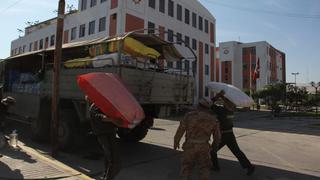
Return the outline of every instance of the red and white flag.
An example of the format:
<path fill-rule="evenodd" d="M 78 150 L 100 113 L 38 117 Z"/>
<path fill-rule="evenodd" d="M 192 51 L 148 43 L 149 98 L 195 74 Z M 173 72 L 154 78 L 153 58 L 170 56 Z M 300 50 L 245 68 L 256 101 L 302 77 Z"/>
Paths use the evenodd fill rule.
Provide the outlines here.
<path fill-rule="evenodd" d="M 255 70 L 253 74 L 253 80 L 256 81 L 259 77 L 260 79 L 260 59 L 258 58 L 256 65 Z"/>

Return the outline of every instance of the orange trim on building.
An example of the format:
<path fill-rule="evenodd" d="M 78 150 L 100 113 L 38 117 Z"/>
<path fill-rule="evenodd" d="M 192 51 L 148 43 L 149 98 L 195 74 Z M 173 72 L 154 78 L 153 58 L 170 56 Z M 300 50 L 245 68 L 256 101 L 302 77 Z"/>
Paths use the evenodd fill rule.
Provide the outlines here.
<path fill-rule="evenodd" d="M 118 6 L 118 0 L 111 0 L 111 9 L 117 8 Z"/>
<path fill-rule="evenodd" d="M 210 80 L 213 81 L 215 80 L 214 75 L 215 77 L 215 47 L 211 46 L 210 51 Z"/>
<path fill-rule="evenodd" d="M 213 23 L 210 23 L 210 41 L 211 43 L 215 43 L 215 27 Z"/>
<path fill-rule="evenodd" d="M 203 44 L 200 40 L 199 42 L 199 98 L 202 98 L 203 96 L 203 92 L 204 76 L 204 72 L 203 68 L 204 64 L 203 46 Z"/>
<path fill-rule="evenodd" d="M 111 15 L 110 14 L 110 19 L 109 32 L 109 36 L 113 36 L 117 34 L 117 15 L 116 13 Z"/>
<path fill-rule="evenodd" d="M 126 14 L 126 22 L 125 31 L 128 32 L 140 29 L 144 29 L 144 20 L 138 17 L 134 16 L 130 14 Z"/>
<path fill-rule="evenodd" d="M 216 71 L 216 82 L 220 82 L 220 59 L 216 59 L 215 64 L 216 64 L 215 66 L 216 68 L 215 67 Z"/>
<path fill-rule="evenodd" d="M 221 63 L 221 82 L 229 84 L 232 84 L 232 62 L 230 61 L 225 61 Z"/>

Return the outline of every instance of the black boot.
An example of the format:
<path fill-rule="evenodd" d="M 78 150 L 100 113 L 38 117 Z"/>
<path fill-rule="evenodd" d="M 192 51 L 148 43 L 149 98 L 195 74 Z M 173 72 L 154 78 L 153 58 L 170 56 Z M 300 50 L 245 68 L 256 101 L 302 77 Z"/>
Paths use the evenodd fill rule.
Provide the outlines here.
<path fill-rule="evenodd" d="M 255 169 L 255 167 L 256 166 L 252 165 L 248 168 L 247 169 L 247 173 L 245 173 L 249 176 L 250 176 L 254 173 Z"/>

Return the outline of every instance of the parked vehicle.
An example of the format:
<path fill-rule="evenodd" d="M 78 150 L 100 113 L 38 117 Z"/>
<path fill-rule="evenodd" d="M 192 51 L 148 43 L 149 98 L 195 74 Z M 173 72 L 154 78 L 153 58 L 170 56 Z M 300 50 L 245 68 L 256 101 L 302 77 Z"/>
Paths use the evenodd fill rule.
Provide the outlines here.
<path fill-rule="evenodd" d="M 195 84 L 194 71 L 190 70 L 189 65 L 184 65 L 185 59 L 177 49 L 174 44 L 166 42 L 154 34 L 148 34 L 136 32 L 132 32 L 121 36 L 109 38 L 103 38 L 82 42 L 67 44 L 63 45 L 63 63 L 61 64 L 60 81 L 60 118 L 59 139 L 61 147 L 66 147 L 74 142 L 75 137 L 81 136 L 79 128 L 86 127 L 88 120 L 87 103 L 84 98 L 84 95 L 77 85 L 76 80 L 78 75 L 92 72 L 108 72 L 117 73 L 142 106 L 145 112 L 146 117 L 139 126 L 131 130 L 127 129 L 119 128 L 118 132 L 118 136 L 123 139 L 130 141 L 138 141 L 144 138 L 148 132 L 148 128 L 153 125 L 153 119 L 156 117 L 169 115 L 171 110 L 182 105 L 189 105 L 193 103 L 195 91 Z M 4 94 L 9 95 L 16 98 L 16 104 L 9 109 L 10 115 L 8 119 L 30 124 L 34 139 L 43 140 L 49 137 L 51 113 L 51 104 L 53 73 L 53 68 L 54 48 L 49 49 L 23 54 L 8 58 L 4 61 L 5 65 L 3 70 L 0 74 L 5 81 Z M 169 61 L 170 62 L 180 62 L 178 69 L 166 66 Z M 194 56 L 193 61 L 196 61 L 196 56 Z"/>

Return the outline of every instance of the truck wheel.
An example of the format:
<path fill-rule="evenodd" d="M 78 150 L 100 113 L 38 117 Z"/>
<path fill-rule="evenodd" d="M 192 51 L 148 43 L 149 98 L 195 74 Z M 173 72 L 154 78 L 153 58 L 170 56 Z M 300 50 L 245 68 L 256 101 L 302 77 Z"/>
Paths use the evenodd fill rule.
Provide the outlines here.
<path fill-rule="evenodd" d="M 121 140 L 123 140 L 127 142 L 137 142 L 141 140 L 147 135 L 148 131 L 148 127 L 142 126 L 139 125 L 133 129 L 121 128 L 119 128 L 117 133 Z"/>
<path fill-rule="evenodd" d="M 74 142 L 76 125 L 75 120 L 76 116 L 74 115 L 73 111 L 68 111 L 62 110 L 62 111 L 60 114 L 60 120 L 58 132 L 58 137 L 59 145 L 60 149 L 68 151 L 68 150 L 72 150 L 72 149 L 74 146 Z"/>

